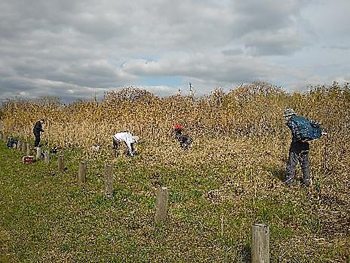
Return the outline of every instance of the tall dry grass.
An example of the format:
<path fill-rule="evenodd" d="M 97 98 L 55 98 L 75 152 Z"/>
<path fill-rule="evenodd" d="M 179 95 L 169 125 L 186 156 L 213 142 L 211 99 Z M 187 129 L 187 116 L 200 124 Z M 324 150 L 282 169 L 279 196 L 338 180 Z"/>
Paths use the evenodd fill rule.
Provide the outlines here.
<path fill-rule="evenodd" d="M 10 100 L 4 103 L 1 115 L 5 132 L 27 139 L 32 139 L 32 127 L 38 119 L 45 118 L 47 122 L 44 127 L 43 139 L 50 146 L 60 146 L 64 149 L 78 147 L 84 149 L 85 158 L 95 158 L 96 154 L 90 151 L 92 145 L 97 144 L 102 146 L 102 151 L 96 156 L 100 160 L 111 160 L 108 150 L 111 146 L 111 139 L 113 134 L 122 130 L 128 130 L 142 139 L 137 148 L 138 157 L 132 159 L 121 157 L 123 162 L 134 165 L 136 172 L 145 171 L 143 183 L 155 185 L 164 184 L 180 191 L 195 186 L 209 202 L 221 204 L 224 208 L 226 201 L 235 205 L 234 215 L 250 213 L 254 216 L 261 210 L 263 215 L 266 213 L 273 226 L 285 230 L 290 221 L 300 227 L 300 232 L 291 235 L 292 239 L 281 239 L 272 246 L 276 256 L 281 251 L 292 259 L 298 254 L 302 258 L 307 257 L 302 253 L 305 247 L 315 255 L 322 253 L 324 245 L 314 245 L 322 239 L 332 253 L 341 247 L 336 258 L 342 258 L 349 239 L 349 198 L 350 180 L 349 176 L 350 148 L 350 92 L 349 85 L 316 86 L 311 88 L 309 92 L 288 94 L 279 88 L 265 83 L 252 83 L 254 84 L 241 86 L 226 93 L 219 89 L 202 98 L 196 98 L 177 95 L 164 98 L 160 98 L 143 90 L 128 88 L 119 91 L 107 93 L 103 101 L 78 101 L 68 105 L 63 105 L 55 98 L 45 98 L 38 101 Z M 290 192 L 282 187 L 282 183 L 291 135 L 289 130 L 283 122 L 282 115 L 285 108 L 294 108 L 298 114 L 320 122 L 329 136 L 311 142 L 310 158 L 313 184 L 309 192 Z M 190 151 L 183 151 L 172 137 L 172 128 L 175 123 L 185 127 L 185 131 L 195 139 Z M 296 213 L 290 206 L 290 201 L 301 205 L 304 213 L 293 217 Z M 269 200 L 279 200 L 279 204 L 265 204 Z M 141 186 L 131 185 L 140 192 L 145 191 Z M 121 182 L 125 183 L 124 175 L 119 174 Z M 248 229 L 248 225 L 244 226 L 240 225 L 240 229 Z M 284 211 L 279 216 L 277 207 Z"/>
<path fill-rule="evenodd" d="M 347 151 L 349 140 L 350 99 L 349 85 L 341 86 L 335 83 L 331 86 L 321 86 L 313 87 L 310 92 L 287 94 L 279 88 L 265 83 L 254 83 L 249 85 L 244 85 L 225 93 L 220 89 L 216 89 L 206 97 L 195 99 L 189 97 L 177 95 L 164 98 L 160 98 L 146 91 L 132 88 L 127 88 L 120 91 L 106 93 L 103 102 L 91 101 L 77 101 L 68 105 L 62 105 L 57 98 L 46 98 L 36 101 L 29 101 L 17 99 L 12 99 L 3 103 L 2 115 L 4 131 L 13 135 L 28 139 L 33 139 L 32 128 L 35 122 L 42 118 L 46 119 L 45 132 L 42 137 L 51 146 L 59 146 L 64 148 L 77 147 L 87 149 L 96 144 L 108 148 L 111 144 L 111 137 L 115 133 L 123 130 L 127 130 L 140 137 L 143 142 L 145 152 L 152 151 L 150 147 L 159 147 L 164 150 L 164 145 L 172 145 L 171 131 L 174 124 L 180 124 L 185 127 L 185 132 L 192 136 L 197 144 L 204 142 L 215 145 L 218 138 L 227 137 L 232 139 L 253 138 L 268 140 L 283 147 L 287 146 L 290 135 L 283 122 L 281 116 L 285 108 L 294 108 L 298 114 L 320 122 L 329 134 L 328 138 L 321 143 L 327 143 L 327 151 L 322 153 L 324 158 L 332 156 L 332 163 L 339 167 L 348 156 Z"/>
<path fill-rule="evenodd" d="M 276 133 L 276 128 L 280 127 L 281 112 L 289 103 L 287 95 L 277 88 L 272 89 L 268 86 L 262 86 L 260 91 L 255 91 L 256 85 L 242 87 L 225 94 L 219 89 L 208 96 L 195 100 L 191 98 L 178 95 L 165 98 L 160 98 L 142 90 L 128 88 L 118 92 L 108 92 L 102 102 L 90 101 L 80 101 L 67 105 L 61 105 L 56 98 L 47 98 L 37 101 L 28 101 L 17 99 L 6 101 L 3 106 L 3 120 L 5 131 L 17 136 L 22 136 L 29 138 L 32 134 L 32 127 L 38 119 L 43 118 L 47 119 L 45 139 L 51 143 L 65 147 L 76 145 L 83 147 L 94 144 L 102 144 L 108 142 L 111 135 L 121 130 L 128 130 L 138 135 L 146 140 L 161 141 L 167 140 L 173 124 L 182 124 L 188 132 L 196 136 L 251 136 Z"/>
<path fill-rule="evenodd" d="M 147 91 L 133 88 L 126 88 L 120 91 L 106 93 L 103 101 L 77 101 L 68 105 L 64 105 L 54 98 L 46 98 L 36 101 L 30 101 L 15 99 L 6 101 L 3 105 L 2 114 L 3 124 L 5 132 L 27 139 L 32 139 L 32 128 L 37 119 L 46 118 L 43 139 L 50 146 L 59 146 L 63 148 L 78 147 L 84 149 L 89 159 L 92 145 L 101 145 L 106 154 L 111 147 L 111 136 L 117 132 L 127 130 L 140 137 L 141 142 L 137 150 L 143 158 L 149 158 L 149 163 L 167 164 L 174 159 L 174 153 L 178 151 L 178 146 L 172 135 L 172 128 L 175 123 L 185 127 L 185 132 L 194 137 L 194 145 L 183 162 L 196 165 L 209 160 L 220 162 L 229 158 L 239 148 L 244 149 L 248 145 L 260 155 L 268 151 L 275 156 L 275 162 L 281 160 L 284 164 L 290 140 L 290 132 L 281 119 L 284 108 L 294 108 L 298 114 L 320 122 L 329 136 L 312 142 L 312 157 L 315 170 L 319 173 L 330 173 L 345 174 L 349 171 L 345 164 L 350 162 L 349 148 L 350 140 L 349 130 L 350 120 L 350 96 L 349 85 L 316 86 L 311 88 L 309 92 L 288 94 L 280 88 L 264 83 L 256 83 L 241 86 L 226 93 L 219 89 L 204 97 L 196 99 L 191 97 L 177 95 L 169 97 L 160 98 Z M 182 153 L 178 153 L 178 161 L 181 165 Z M 253 155 L 246 155 L 247 160 Z M 108 154 L 100 155 L 107 158 Z"/>
<path fill-rule="evenodd" d="M 75 146 L 86 147 L 96 144 L 104 145 L 110 143 L 110 139 L 113 134 L 122 130 L 128 130 L 147 141 L 152 141 L 160 144 L 168 140 L 174 124 L 181 124 L 192 136 L 202 138 L 209 138 L 221 136 L 227 136 L 235 138 L 244 137 L 256 137 L 267 136 L 271 138 L 283 138 L 287 136 L 281 117 L 284 108 L 294 108 L 299 114 L 321 122 L 332 137 L 348 138 L 349 118 L 349 87 L 335 84 L 329 87 L 323 86 L 314 87 L 310 92 L 287 94 L 279 88 L 263 83 L 252 83 L 232 90 L 226 94 L 220 89 L 214 90 L 210 95 L 196 99 L 178 95 L 164 98 L 160 98 L 146 91 L 132 88 L 127 88 L 117 92 L 108 92 L 102 102 L 90 101 L 78 101 L 68 105 L 62 105 L 57 98 L 46 98 L 36 101 L 29 101 L 18 99 L 11 99 L 3 103 L 3 123 L 5 131 L 14 135 L 28 138 L 32 137 L 32 128 L 35 122 L 42 117 L 46 119 L 44 139 L 50 144 L 64 147 Z"/>

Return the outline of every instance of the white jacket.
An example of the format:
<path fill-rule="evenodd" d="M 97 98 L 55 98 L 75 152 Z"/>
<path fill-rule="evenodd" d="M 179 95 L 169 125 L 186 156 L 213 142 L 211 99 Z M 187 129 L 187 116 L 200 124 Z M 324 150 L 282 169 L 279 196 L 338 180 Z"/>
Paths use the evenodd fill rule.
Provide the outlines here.
<path fill-rule="evenodd" d="M 138 137 L 137 136 L 133 136 L 130 132 L 119 132 L 121 133 L 117 133 L 114 135 L 113 136 L 114 139 L 120 142 L 125 142 L 125 143 L 129 149 L 130 154 L 133 155 L 131 144 L 136 143 L 137 143 L 138 139 Z"/>

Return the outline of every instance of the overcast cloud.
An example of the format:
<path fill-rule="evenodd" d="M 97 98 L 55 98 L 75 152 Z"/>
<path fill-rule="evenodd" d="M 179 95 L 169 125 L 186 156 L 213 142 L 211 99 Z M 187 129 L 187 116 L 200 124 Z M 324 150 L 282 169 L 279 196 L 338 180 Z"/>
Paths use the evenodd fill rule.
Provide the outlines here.
<path fill-rule="evenodd" d="M 101 97 L 105 91 L 130 86 L 145 88 L 159 96 L 175 95 L 180 88 L 183 94 L 188 93 L 188 83 L 191 82 L 198 96 L 208 94 L 218 86 L 227 91 L 242 83 L 250 83 L 254 81 L 264 81 L 280 86 L 288 92 L 305 90 L 310 85 L 350 82 L 350 25 L 348 17 L 350 10 L 350 0 L 264 0 L 181 0 L 177 1 L 163 0 L 31 0 L 0 0 L 0 100 L 17 96 L 24 99 L 45 96 L 56 96 L 67 102 L 79 99 L 90 99 L 96 95 Z"/>

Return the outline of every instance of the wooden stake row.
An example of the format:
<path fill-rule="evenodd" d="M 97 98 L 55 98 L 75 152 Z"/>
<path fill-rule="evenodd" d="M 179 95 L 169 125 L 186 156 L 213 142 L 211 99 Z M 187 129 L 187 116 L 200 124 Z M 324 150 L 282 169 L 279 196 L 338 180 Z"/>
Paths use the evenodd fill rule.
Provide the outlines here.
<path fill-rule="evenodd" d="M 269 254 L 269 226 L 262 224 L 254 224 L 251 231 L 252 239 L 251 262 L 256 263 L 265 263 L 270 261 Z M 158 187 L 157 192 L 156 206 L 155 219 L 154 217 L 156 223 L 160 223 L 166 220 L 168 211 L 169 189 L 166 187 Z M 106 197 L 109 198 L 113 195 L 113 186 L 114 178 L 113 167 L 110 165 L 106 165 L 105 170 L 104 179 L 104 192 Z M 79 163 L 79 169 L 77 177 L 78 181 L 78 184 L 83 185 L 86 181 L 87 164 L 84 160 Z M 30 146 L 27 142 L 21 142 L 19 141 L 16 148 L 30 155 L 31 151 Z M 58 155 L 58 170 L 63 172 L 64 166 L 63 155 Z M 49 152 L 45 151 L 44 154 L 44 159 L 45 163 L 50 163 L 50 157 Z M 0 131 L 0 139 L 6 143 L 8 141 L 8 137 Z M 37 147 L 36 159 L 41 159 L 41 148 Z"/>

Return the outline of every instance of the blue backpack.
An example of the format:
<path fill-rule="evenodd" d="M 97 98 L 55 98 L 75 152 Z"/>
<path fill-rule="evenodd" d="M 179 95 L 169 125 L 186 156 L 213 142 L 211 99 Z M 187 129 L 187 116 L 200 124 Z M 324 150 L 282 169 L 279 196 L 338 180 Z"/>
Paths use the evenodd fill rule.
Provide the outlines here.
<path fill-rule="evenodd" d="M 322 135 L 322 127 L 317 122 L 311 121 L 303 117 L 294 115 L 290 118 L 296 125 L 301 138 L 299 139 L 304 140 L 308 140 L 308 141 L 320 138 Z"/>

